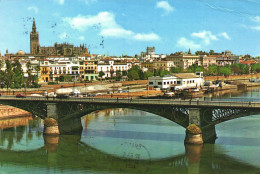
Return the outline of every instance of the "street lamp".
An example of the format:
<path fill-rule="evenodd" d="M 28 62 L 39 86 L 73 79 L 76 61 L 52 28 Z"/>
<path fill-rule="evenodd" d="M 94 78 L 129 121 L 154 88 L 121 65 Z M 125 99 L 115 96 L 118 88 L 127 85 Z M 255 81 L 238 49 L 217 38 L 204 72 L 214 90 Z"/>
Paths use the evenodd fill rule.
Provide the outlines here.
<path fill-rule="evenodd" d="M 148 98 L 149 85 L 147 83 L 147 100 Z"/>
<path fill-rule="evenodd" d="M 129 86 L 128 88 L 128 103 L 129 101 Z"/>
<path fill-rule="evenodd" d="M 87 84 L 85 82 L 84 86 L 85 84 L 85 95 L 87 98 L 86 92 L 86 88 Z"/>
<path fill-rule="evenodd" d="M 25 84 L 25 97 L 26 95 L 26 82 Z"/>

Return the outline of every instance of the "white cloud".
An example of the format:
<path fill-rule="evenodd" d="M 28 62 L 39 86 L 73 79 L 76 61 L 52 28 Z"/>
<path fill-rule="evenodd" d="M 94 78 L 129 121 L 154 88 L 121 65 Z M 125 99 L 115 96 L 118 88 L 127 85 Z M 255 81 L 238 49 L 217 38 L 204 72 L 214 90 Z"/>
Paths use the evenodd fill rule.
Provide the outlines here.
<path fill-rule="evenodd" d="M 142 41 L 148 41 L 159 40 L 160 38 L 159 36 L 154 33 L 142 34 L 144 33 L 136 33 L 130 30 L 125 29 L 116 22 L 114 13 L 109 12 L 101 12 L 94 16 L 85 16 L 79 15 L 73 18 L 69 17 L 63 18 L 63 21 L 68 23 L 72 28 L 80 31 L 84 31 L 92 27 L 96 27 L 94 28 L 100 30 L 100 35 L 107 37 L 115 38 L 132 39 Z"/>
<path fill-rule="evenodd" d="M 260 23 L 260 16 L 256 16 L 254 17 L 249 18 L 254 22 L 259 23 Z"/>
<path fill-rule="evenodd" d="M 60 39 L 64 39 L 68 37 L 68 36 L 66 32 L 64 32 L 60 34 L 59 37 Z"/>
<path fill-rule="evenodd" d="M 246 26 L 244 27 L 249 28 L 253 30 L 260 30 L 260 24 L 259 26 L 260 22 L 260 16 L 254 16 L 256 17 L 251 17 L 250 20 L 256 23 L 256 26 Z"/>
<path fill-rule="evenodd" d="M 165 14 L 165 15 L 173 11 L 175 9 L 167 2 L 169 1 L 160 1 L 156 3 L 156 8 L 160 8 L 164 10 Z"/>
<path fill-rule="evenodd" d="M 80 40 L 85 40 L 85 37 L 84 36 L 80 36 L 79 39 Z"/>
<path fill-rule="evenodd" d="M 186 39 L 187 38 L 184 37 L 180 38 L 177 42 L 177 46 L 181 47 L 182 48 L 189 49 L 189 48 L 194 50 L 202 48 L 201 47 L 201 45 L 195 43 L 194 41 Z"/>
<path fill-rule="evenodd" d="M 160 37 L 154 33 L 143 34 L 137 33 L 139 34 L 135 34 L 134 39 L 142 41 L 159 40 L 160 40 Z"/>
<path fill-rule="evenodd" d="M 127 38 L 131 37 L 134 33 L 132 31 L 123 29 L 124 28 L 109 28 L 101 30 L 101 33 L 100 34 L 107 37 L 123 38 L 127 39 Z"/>
<path fill-rule="evenodd" d="M 196 37 L 202 39 L 205 45 L 209 45 L 212 40 L 218 40 L 218 38 L 209 31 L 204 30 L 201 32 L 195 33 L 195 32 L 191 34 L 191 36 Z"/>
<path fill-rule="evenodd" d="M 226 32 L 221 32 L 223 33 L 219 33 L 218 36 L 224 37 L 225 39 L 230 40 L 231 40 L 231 39 Z"/>
<path fill-rule="evenodd" d="M 64 21 L 70 24 L 71 27 L 78 30 L 83 31 L 95 25 L 98 25 L 103 28 L 117 28 L 119 27 L 115 20 L 115 15 L 109 12 L 101 12 L 97 14 L 99 15 L 93 16 L 86 16 L 78 15 L 77 17 L 71 18 L 69 17 L 63 18 L 63 22 Z"/>
<path fill-rule="evenodd" d="M 185 37 L 180 38 L 177 42 L 177 46 L 187 49 L 189 48 L 194 49 L 198 49 L 202 47 L 202 46 L 206 46 L 210 45 L 211 41 L 216 41 L 220 39 L 216 36 L 222 37 L 228 40 L 232 40 L 231 39 L 226 32 L 219 33 L 215 35 L 210 31 L 202 30 L 204 31 L 198 32 L 197 33 L 195 32 L 191 33 L 191 37 L 193 37 L 201 39 L 199 43 L 194 42 L 196 41 L 186 39 Z"/>
<path fill-rule="evenodd" d="M 56 0 L 54 1 L 61 5 L 65 4 L 64 3 L 64 0 Z"/>
<path fill-rule="evenodd" d="M 33 12 L 38 13 L 39 10 L 38 9 L 36 6 L 31 6 L 27 8 L 27 10 L 31 11 L 35 11 Z"/>
<path fill-rule="evenodd" d="M 251 27 L 251 29 L 256 30 L 260 30 L 260 26 L 253 26 L 255 27 Z"/>

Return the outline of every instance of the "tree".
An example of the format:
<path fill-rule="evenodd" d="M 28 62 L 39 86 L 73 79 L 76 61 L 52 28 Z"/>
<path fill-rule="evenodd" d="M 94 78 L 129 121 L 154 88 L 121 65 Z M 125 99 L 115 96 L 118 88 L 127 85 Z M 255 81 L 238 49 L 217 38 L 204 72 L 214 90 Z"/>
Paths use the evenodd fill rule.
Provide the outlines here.
<path fill-rule="evenodd" d="M 173 73 L 182 73 L 184 71 L 182 67 L 171 67 L 170 71 Z"/>
<path fill-rule="evenodd" d="M 235 64 L 231 65 L 231 71 L 235 74 L 242 74 L 242 72 L 239 66 L 239 64 Z"/>
<path fill-rule="evenodd" d="M 204 67 L 203 66 L 199 66 L 196 64 L 192 64 L 194 65 L 189 66 L 187 70 L 187 72 L 193 72 L 191 73 L 200 72 L 204 71 Z"/>
<path fill-rule="evenodd" d="M 37 65 L 35 68 L 36 73 L 37 71 L 37 85 L 38 83 L 39 74 L 38 76 L 40 69 L 40 65 Z"/>
<path fill-rule="evenodd" d="M 24 82 L 24 75 L 20 62 L 17 60 L 16 59 L 12 66 L 14 77 L 14 88 L 21 88 L 21 87 Z"/>
<path fill-rule="evenodd" d="M 139 80 L 139 76 L 137 72 L 138 71 L 132 70 L 130 70 L 127 75 L 128 79 L 131 80 Z"/>
<path fill-rule="evenodd" d="M 128 70 L 128 74 L 130 71 L 135 71 L 138 75 L 138 79 L 144 79 L 144 74 L 140 67 L 138 65 L 134 65 L 133 67 Z"/>
<path fill-rule="evenodd" d="M 166 75 L 170 74 L 170 72 L 166 70 L 162 70 L 160 73 L 160 77 L 162 77 Z"/>
<path fill-rule="evenodd" d="M 210 76 L 213 76 L 218 75 L 218 66 L 216 65 L 210 65 L 206 71 L 206 74 Z"/>
<path fill-rule="evenodd" d="M 260 64 L 258 63 L 254 64 L 251 65 L 251 71 L 253 72 L 255 72 L 259 73 L 260 71 Z"/>
<path fill-rule="evenodd" d="M 27 79 L 27 86 L 30 86 L 31 85 L 32 71 L 31 67 L 31 63 L 29 60 L 26 64 L 28 76 Z"/>
<path fill-rule="evenodd" d="M 153 75 L 153 73 L 152 72 L 148 70 L 149 71 L 144 72 L 144 80 L 147 80 L 149 78 L 147 77 L 152 77 Z"/>
<path fill-rule="evenodd" d="M 225 76 L 226 77 L 230 75 L 231 71 L 231 69 L 229 65 L 224 66 L 226 67 L 219 67 L 219 72 L 220 74 Z"/>
<path fill-rule="evenodd" d="M 119 80 L 121 79 L 122 75 L 121 76 L 121 71 L 117 70 L 116 71 L 116 79 Z"/>
<path fill-rule="evenodd" d="M 4 75 L 4 84 L 6 85 L 7 89 L 10 87 L 13 82 L 13 79 L 14 75 L 13 77 L 12 64 L 8 61 L 10 60 L 6 60 L 5 64 L 6 62 L 6 69 Z"/>
<path fill-rule="evenodd" d="M 102 71 L 100 71 L 98 76 L 101 78 L 106 74 Z"/>

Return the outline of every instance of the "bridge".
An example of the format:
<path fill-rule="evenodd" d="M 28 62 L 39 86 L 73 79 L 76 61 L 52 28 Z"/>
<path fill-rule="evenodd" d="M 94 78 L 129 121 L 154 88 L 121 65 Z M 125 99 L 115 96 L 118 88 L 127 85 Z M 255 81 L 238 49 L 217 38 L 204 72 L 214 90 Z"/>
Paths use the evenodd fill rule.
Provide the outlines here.
<path fill-rule="evenodd" d="M 209 101 L 187 100 L 157 99 L 125 99 L 103 98 L 75 98 L 63 99 L 39 97 L 16 98 L 11 96 L 2 96 L 0 99 L 0 104 L 13 106 L 27 111 L 43 119 L 49 117 L 56 119 L 59 125 L 59 129 L 61 134 L 81 133 L 82 127 L 80 118 L 85 115 L 98 110 L 113 108 L 128 108 L 140 110 L 155 114 L 170 120 L 185 128 L 190 124 L 196 124 L 202 129 L 204 142 L 209 143 L 214 143 L 216 136 L 215 125 L 229 120 L 241 117 L 260 114 L 260 102 L 245 102 L 223 101 Z"/>

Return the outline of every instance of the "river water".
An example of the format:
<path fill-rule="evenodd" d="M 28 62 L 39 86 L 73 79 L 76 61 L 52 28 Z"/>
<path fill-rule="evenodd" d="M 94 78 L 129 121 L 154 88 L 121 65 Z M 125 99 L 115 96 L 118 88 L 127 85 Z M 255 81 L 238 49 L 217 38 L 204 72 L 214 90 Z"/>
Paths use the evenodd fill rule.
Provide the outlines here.
<path fill-rule="evenodd" d="M 204 174 L 213 173 L 260 173 L 260 116 L 256 115 L 235 119 L 216 125 L 217 138 L 215 144 L 205 144 L 202 146 L 192 146 L 184 145 L 185 129 L 177 124 L 161 117 L 150 113 L 137 110 L 122 108 L 118 108 L 94 112 L 83 117 L 82 118 L 83 131 L 81 135 L 65 135 L 56 137 L 50 136 L 43 136 L 43 121 L 38 118 L 33 118 L 29 117 L 6 120 L 0 120 L 0 128 L 2 129 L 0 135 L 0 173 L 113 173 L 182 173 L 193 174 L 200 173 Z M 235 92 L 231 94 L 216 94 L 210 97 L 226 100 L 234 99 L 232 100 L 248 100 L 252 99 L 251 94 L 256 101 L 260 94 L 259 89 L 254 89 L 251 91 L 239 92 Z"/>

